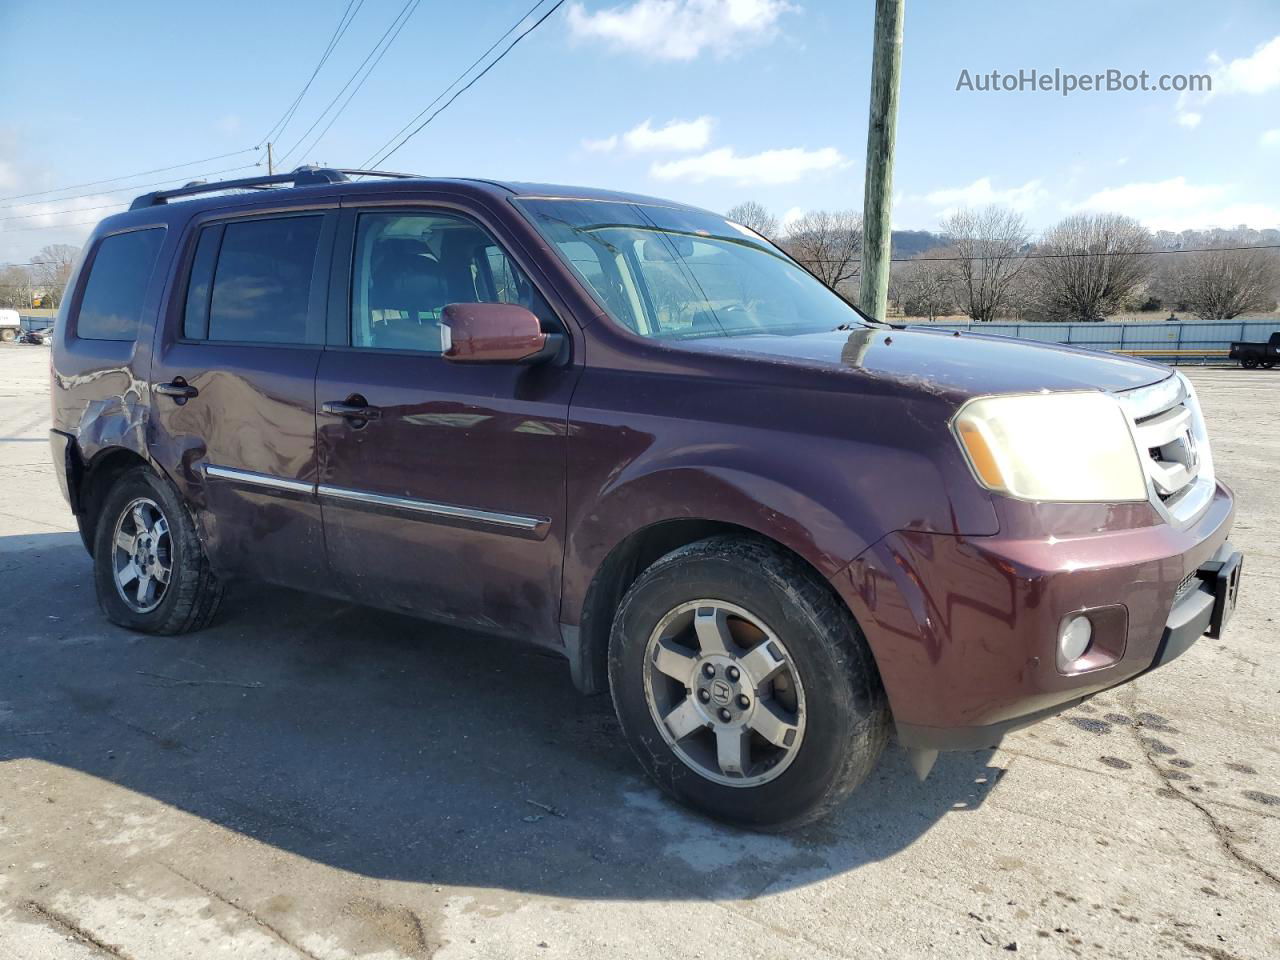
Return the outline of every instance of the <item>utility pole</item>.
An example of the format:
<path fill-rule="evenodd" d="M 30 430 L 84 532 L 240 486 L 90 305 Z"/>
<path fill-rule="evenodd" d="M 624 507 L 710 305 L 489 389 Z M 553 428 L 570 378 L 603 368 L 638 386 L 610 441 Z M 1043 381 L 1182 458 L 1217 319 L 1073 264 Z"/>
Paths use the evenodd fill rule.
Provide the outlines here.
<path fill-rule="evenodd" d="M 861 309 L 877 319 L 884 320 L 887 312 L 887 297 L 891 250 L 891 228 L 892 176 L 895 144 L 905 0 L 876 0 L 864 198 L 862 259 L 859 298 Z"/>
<path fill-rule="evenodd" d="M 267 149 L 267 156 L 268 174 L 273 175 L 273 160 L 272 145 L 269 141 L 266 145 Z"/>

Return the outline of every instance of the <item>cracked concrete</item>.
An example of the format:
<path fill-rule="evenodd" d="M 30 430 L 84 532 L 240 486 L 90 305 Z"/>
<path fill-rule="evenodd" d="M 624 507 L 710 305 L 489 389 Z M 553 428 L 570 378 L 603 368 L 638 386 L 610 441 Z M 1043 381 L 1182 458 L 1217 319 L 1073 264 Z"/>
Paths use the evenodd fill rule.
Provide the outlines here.
<path fill-rule="evenodd" d="M 863 789 L 829 820 L 793 836 L 758 836 L 720 827 L 667 802 L 639 775 L 605 700 L 573 694 L 563 661 L 515 644 L 294 594 L 237 588 L 215 627 L 187 638 L 144 638 L 106 625 L 94 604 L 87 560 L 45 457 L 47 350 L 14 346 L 0 351 L 0 960 L 171 960 L 175 957 L 374 958 L 769 956 L 779 958 L 914 957 L 1081 956 L 1258 960 L 1279 956 L 1280 744 L 1276 738 L 1279 682 L 1273 602 L 1280 579 L 1280 499 L 1273 486 L 1280 455 L 1280 373 L 1191 370 L 1206 410 L 1220 471 L 1241 497 L 1234 540 L 1248 555 L 1243 599 L 1226 638 L 1202 642 L 1168 667 L 1009 739 L 999 751 L 944 755 L 924 785 L 892 749 Z"/>

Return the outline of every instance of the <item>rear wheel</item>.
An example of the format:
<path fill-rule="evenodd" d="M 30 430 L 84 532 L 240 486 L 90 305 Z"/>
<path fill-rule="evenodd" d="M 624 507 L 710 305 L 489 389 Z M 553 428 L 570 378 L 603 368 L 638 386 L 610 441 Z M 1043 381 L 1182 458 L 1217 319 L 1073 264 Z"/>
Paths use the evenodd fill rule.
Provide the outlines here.
<path fill-rule="evenodd" d="M 15 330 L 11 328 L 5 328 L 0 331 L 0 339 L 4 342 L 13 342 L 16 338 L 17 335 Z"/>
<path fill-rule="evenodd" d="M 111 621 L 134 630 L 156 634 L 177 634 L 201 629 L 212 619 L 222 598 L 222 586 L 212 574 L 190 514 L 168 482 L 141 466 L 124 473 L 108 492 L 99 511 L 94 541 L 94 568 L 96 592 L 100 607 Z"/>
<path fill-rule="evenodd" d="M 756 828 L 787 829 L 815 820 L 841 802 L 872 770 L 887 739 L 888 717 L 877 671 L 860 629 L 829 588 L 799 561 L 763 542 L 720 536 L 685 547 L 661 559 L 641 575 L 625 596 L 615 618 L 610 648 L 610 684 L 620 723 L 642 766 L 666 792 L 711 816 Z"/>
<path fill-rule="evenodd" d="M 1245 357 L 1240 360 L 1241 366 L 1245 369 L 1255 369 L 1258 365 L 1258 360 L 1253 357 Z"/>

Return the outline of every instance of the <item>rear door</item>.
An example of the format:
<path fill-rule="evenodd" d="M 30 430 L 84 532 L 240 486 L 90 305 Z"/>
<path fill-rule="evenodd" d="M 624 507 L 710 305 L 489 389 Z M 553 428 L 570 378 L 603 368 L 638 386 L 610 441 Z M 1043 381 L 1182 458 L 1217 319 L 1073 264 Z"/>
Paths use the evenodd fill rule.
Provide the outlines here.
<path fill-rule="evenodd" d="M 330 344 L 321 360 L 317 383 L 320 494 L 332 578 L 356 601 L 557 643 L 566 488 L 566 428 L 569 400 L 577 370 L 570 356 L 538 366 L 456 364 L 441 357 L 440 314 L 447 303 L 502 302 L 524 304 L 540 317 L 547 331 L 565 332 L 563 322 L 493 231 L 459 210 L 416 208 L 344 209 L 339 229 L 331 304 Z M 326 402 L 369 407 L 376 419 L 326 414 Z"/>
<path fill-rule="evenodd" d="M 323 590 L 325 569 L 322 524 L 316 496 L 315 375 L 323 347 L 327 282 L 337 210 L 299 210 L 264 215 L 201 219 L 189 232 L 167 318 L 158 331 L 152 373 L 152 452 L 200 511 L 213 565 L 220 571 L 289 586 Z"/>

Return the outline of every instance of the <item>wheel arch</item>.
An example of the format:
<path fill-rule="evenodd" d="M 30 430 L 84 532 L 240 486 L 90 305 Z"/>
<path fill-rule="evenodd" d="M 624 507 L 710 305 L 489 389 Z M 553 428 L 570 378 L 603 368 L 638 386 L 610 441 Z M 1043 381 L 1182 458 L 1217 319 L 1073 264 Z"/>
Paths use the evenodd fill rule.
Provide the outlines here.
<path fill-rule="evenodd" d="M 89 554 L 93 556 L 93 536 L 104 499 L 119 477 L 131 469 L 141 466 L 155 472 L 153 465 L 136 451 L 124 446 L 110 446 L 99 450 L 87 463 L 82 460 L 78 478 L 72 495 L 73 506 L 82 540 Z"/>
<path fill-rule="evenodd" d="M 653 522 L 630 533 L 613 546 L 596 569 L 586 590 L 577 625 L 562 624 L 562 632 L 575 686 L 580 692 L 590 695 L 608 691 L 608 645 L 615 611 L 629 588 L 644 571 L 662 557 L 685 546 L 714 536 L 729 535 L 761 542 L 793 559 L 806 569 L 852 617 L 853 613 L 838 592 L 811 559 L 779 540 L 759 530 L 735 522 L 701 517 L 678 517 Z"/>

